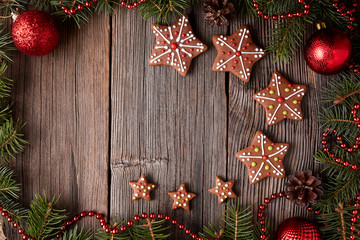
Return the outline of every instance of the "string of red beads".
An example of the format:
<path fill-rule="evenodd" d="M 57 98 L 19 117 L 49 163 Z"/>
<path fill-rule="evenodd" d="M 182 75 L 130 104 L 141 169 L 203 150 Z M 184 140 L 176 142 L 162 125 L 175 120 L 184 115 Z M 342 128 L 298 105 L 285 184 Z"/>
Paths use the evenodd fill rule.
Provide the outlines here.
<path fill-rule="evenodd" d="M 7 222 L 10 224 L 12 223 L 12 227 L 16 229 L 18 228 L 17 232 L 20 234 L 23 240 L 35 240 L 35 238 L 29 238 L 29 237 L 19 225 L 19 224 L 15 222 L 11 216 L 10 217 L 8 211 L 6 211 L 6 209 L 2 208 L 4 207 L 0 205 L 0 209 L 1 215 L 2 217 L 6 218 Z"/>
<path fill-rule="evenodd" d="M 336 137 L 337 142 L 339 143 L 340 147 L 344 149 L 350 153 L 359 149 L 360 137 L 360 120 L 358 116 L 356 116 L 358 109 L 360 109 L 360 104 L 355 104 L 350 113 L 353 117 L 353 122 L 357 123 L 357 127 L 359 130 L 359 134 L 355 139 L 355 144 L 351 147 L 347 146 L 343 141 L 343 137 L 341 135 L 337 134 L 337 130 L 336 129 L 332 130 Z M 325 133 L 324 131 L 322 135 L 323 137 L 321 143 L 323 146 L 323 150 L 324 152 L 328 152 L 330 157 L 332 157 L 337 163 L 341 164 L 346 167 L 348 167 L 355 171 L 358 171 L 360 174 L 360 168 L 355 164 L 351 164 L 347 161 L 343 161 L 341 157 L 335 156 L 334 152 L 330 152 L 330 148 L 325 145 L 329 142 L 325 139 L 331 132 L 330 128 Z"/>
<path fill-rule="evenodd" d="M 105 231 L 107 233 L 112 233 L 114 236 L 120 232 L 124 232 L 127 228 L 132 226 L 134 223 L 134 221 L 138 221 L 141 219 L 153 219 L 157 218 L 159 220 L 165 219 L 166 221 L 171 222 L 172 225 L 176 225 L 180 230 L 182 230 L 193 239 L 200 240 L 213 240 L 211 238 L 204 239 L 200 237 L 189 229 L 184 226 L 186 225 L 179 223 L 176 219 L 172 219 L 169 215 L 150 213 L 151 214 L 143 213 L 140 215 L 135 215 L 132 219 L 127 221 L 125 225 L 114 227 L 109 226 L 104 218 L 102 214 L 99 214 L 93 211 L 87 212 L 81 212 L 80 214 L 73 217 L 72 220 L 67 221 L 65 225 L 61 228 L 59 233 L 56 236 L 56 238 L 60 238 L 65 230 L 80 220 L 85 217 L 95 217 L 99 221 L 100 225 Z M 18 228 L 18 232 L 22 237 L 23 240 L 37 240 L 34 238 L 29 237 L 21 227 L 9 216 L 7 211 L 0 205 L 0 210 L 2 217 L 7 218 L 7 222 L 12 223 L 12 228 Z M 220 239 L 213 239 L 218 240 Z"/>
<path fill-rule="evenodd" d="M 355 20 L 354 12 L 355 13 L 356 11 L 357 6 L 358 8 L 358 4 L 356 0 L 353 0 L 352 6 L 349 8 L 345 6 L 344 2 L 340 2 L 337 0 L 333 0 L 333 6 L 336 7 L 337 11 L 349 21 L 348 28 L 350 30 L 354 30 L 353 23 Z"/>
<path fill-rule="evenodd" d="M 356 209 L 355 209 L 351 211 L 352 216 L 350 220 L 351 220 L 351 226 L 349 227 L 351 232 L 350 239 L 352 240 L 356 239 L 354 232 L 357 231 L 357 234 L 360 235 L 360 233 L 357 229 L 355 225 L 360 217 L 359 215 L 359 211 Z M 346 207 L 359 207 L 360 205 L 359 203 L 360 199 L 360 194 L 357 194 L 355 200 L 351 200 L 355 203 L 351 204 L 347 204 Z M 358 226 L 359 227 L 360 227 L 359 223 Z"/>
<path fill-rule="evenodd" d="M 89 8 L 94 4 L 98 2 L 98 0 L 89 0 L 91 1 L 86 1 L 85 4 L 82 4 L 74 5 L 70 8 L 68 8 L 63 5 L 64 4 L 62 1 L 58 2 L 64 6 L 61 7 L 64 12 L 65 13 L 69 15 L 69 17 L 79 11 L 81 11 L 85 8 Z M 126 3 L 126 1 L 122 1 L 124 0 L 120 1 L 120 5 L 129 9 L 137 8 L 138 7 L 140 3 L 145 3 L 146 0 L 143 0 L 135 1 L 132 3 Z"/>
<path fill-rule="evenodd" d="M 253 6 L 257 11 L 257 15 L 261 16 L 262 15 L 264 19 L 271 19 L 276 20 L 290 18 L 297 17 L 301 17 L 303 14 L 307 15 L 310 11 L 310 4 L 307 3 L 303 0 L 298 0 L 299 3 L 304 5 L 304 10 L 291 13 L 286 13 L 278 15 L 277 14 L 271 15 L 264 13 L 264 11 L 259 8 L 260 4 L 254 0 L 253 1 Z"/>
<path fill-rule="evenodd" d="M 355 20 L 355 18 L 354 13 L 356 12 L 356 8 L 359 7 L 359 3 L 355 0 L 353 0 L 352 6 L 349 8 L 345 6 L 344 2 L 339 2 L 339 0 L 333 0 L 333 6 L 336 7 L 337 11 L 349 21 L 348 28 L 349 30 L 353 31 L 354 29 L 353 24 Z M 355 63 L 353 63 L 349 65 L 349 68 L 355 73 L 360 73 L 359 68 L 360 70 L 360 65 Z"/>
<path fill-rule="evenodd" d="M 260 221 L 262 234 L 260 236 L 261 239 L 265 239 L 267 238 L 266 234 L 267 228 L 266 230 L 264 215 L 263 211 L 271 202 L 279 197 L 279 198 L 283 198 L 290 199 L 290 196 L 286 195 L 285 192 L 281 192 L 273 194 L 270 196 L 272 197 L 264 198 L 264 203 L 263 203 L 259 205 L 258 216 Z M 318 215 L 321 213 L 319 211 L 315 211 L 313 210 L 312 206 L 307 208 L 309 211 L 314 211 L 314 212 L 317 216 Z"/>
<path fill-rule="evenodd" d="M 109 226 L 106 221 L 101 214 L 97 214 L 93 211 L 91 211 L 87 213 L 86 212 L 82 212 L 79 216 L 75 216 L 72 221 L 68 221 L 65 226 L 62 227 L 59 234 L 57 234 L 56 238 L 60 238 L 65 230 L 73 224 L 80 220 L 81 217 L 92 216 L 96 216 L 96 218 L 99 222 L 101 226 L 105 231 L 107 233 L 111 233 L 114 235 L 118 234 L 120 232 L 124 232 L 127 228 L 132 226 L 134 223 L 134 221 L 138 221 L 141 219 L 156 219 L 160 220 L 164 219 L 169 222 L 171 222 L 172 225 L 176 225 L 180 230 L 182 230 L 193 239 L 200 240 L 213 240 L 211 239 L 204 239 L 200 237 L 199 238 L 197 234 L 190 232 L 192 231 L 184 226 L 186 225 L 179 223 L 176 219 L 172 219 L 169 215 L 150 213 L 151 214 L 143 213 L 140 215 L 135 215 L 132 219 L 127 221 L 125 225 L 114 227 Z M 220 239 L 216 239 L 214 240 L 218 240 Z"/>

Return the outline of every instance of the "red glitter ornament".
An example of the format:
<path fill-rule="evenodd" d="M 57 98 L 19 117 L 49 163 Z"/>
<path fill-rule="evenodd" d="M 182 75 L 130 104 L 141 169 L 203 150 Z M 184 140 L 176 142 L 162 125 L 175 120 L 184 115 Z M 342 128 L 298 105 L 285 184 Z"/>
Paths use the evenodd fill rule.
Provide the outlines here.
<path fill-rule="evenodd" d="M 337 29 L 322 29 L 313 34 L 307 42 L 304 53 L 306 62 L 309 67 L 314 71 L 320 74 L 329 75 L 338 73 L 344 70 L 349 64 L 351 59 L 352 51 L 352 47 L 351 43 L 349 39 L 344 32 Z"/>
<path fill-rule="evenodd" d="M 306 219 L 301 217 L 294 217 L 286 220 L 280 225 L 277 231 L 275 239 L 280 240 L 319 240 L 321 239 L 319 230 L 318 229 L 315 225 Z"/>
<path fill-rule="evenodd" d="M 60 33 L 58 28 L 53 18 L 49 14 L 39 11 L 36 10 L 23 13 L 17 17 L 13 25 L 12 30 L 12 35 L 15 46 L 23 53 L 27 55 L 34 56 L 43 56 L 48 54 L 52 52 L 57 46 L 59 42 L 60 37 Z"/>

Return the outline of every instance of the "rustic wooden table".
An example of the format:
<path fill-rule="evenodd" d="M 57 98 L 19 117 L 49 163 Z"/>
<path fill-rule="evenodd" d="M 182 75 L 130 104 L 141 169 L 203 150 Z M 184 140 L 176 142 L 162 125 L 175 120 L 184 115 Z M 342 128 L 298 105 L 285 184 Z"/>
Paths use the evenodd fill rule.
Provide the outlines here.
<path fill-rule="evenodd" d="M 287 174 L 306 169 L 318 169 L 311 156 L 319 146 L 320 132 L 316 117 L 320 109 L 320 89 L 326 82 L 308 69 L 300 51 L 289 64 L 274 63 L 272 53 L 256 64 L 250 82 L 244 83 L 232 74 L 211 72 L 211 67 L 217 53 L 210 39 L 215 34 L 231 34 L 242 25 L 248 24 L 255 41 L 260 46 L 265 47 L 269 29 L 274 27 L 273 22 L 254 18 L 234 19 L 229 27 L 210 28 L 204 20 L 199 8 L 189 11 L 191 23 L 197 36 L 210 47 L 208 52 L 196 58 L 187 77 L 183 77 L 167 66 L 150 67 L 147 63 L 155 40 L 150 26 L 155 20 L 143 21 L 135 11 L 117 8 L 112 18 L 94 14 L 89 24 L 79 29 L 72 23 L 63 24 L 61 44 L 53 54 L 41 58 L 27 57 L 18 53 L 11 67 L 11 77 L 17 82 L 14 91 L 15 115 L 28 123 L 24 131 L 30 143 L 25 152 L 11 163 L 23 185 L 22 202 L 27 206 L 36 193 L 61 194 L 61 203 L 73 214 L 83 210 L 95 209 L 107 216 L 120 216 L 125 218 L 144 211 L 170 213 L 195 231 L 200 230 L 203 224 L 216 223 L 225 208 L 219 205 L 215 196 L 207 192 L 214 184 L 216 174 L 225 179 L 236 181 L 235 190 L 239 197 L 237 201 L 244 207 L 249 205 L 256 209 L 263 198 L 284 189 L 285 179 L 268 178 L 254 185 L 249 184 L 246 167 L 233 155 L 239 150 L 248 146 L 257 130 L 261 130 L 273 141 L 290 143 L 290 149 L 284 161 Z M 286 120 L 274 126 L 266 126 L 264 109 L 252 99 L 253 93 L 267 86 L 272 74 L 276 69 L 291 81 L 309 86 L 303 102 L 304 121 L 298 122 Z M 299 215 L 308 216 L 306 211 L 285 200 L 278 200 L 266 213 L 274 228 L 286 218 Z M 160 185 L 153 193 L 154 200 L 150 202 L 144 200 L 130 201 L 132 192 L 127 181 L 138 179 L 141 173 L 145 173 L 149 180 Z M 182 210 L 171 211 L 172 201 L 166 192 L 176 190 L 182 182 L 186 183 L 187 189 L 199 195 L 192 201 L 190 213 Z M 184 239 L 181 234 L 176 239 Z"/>

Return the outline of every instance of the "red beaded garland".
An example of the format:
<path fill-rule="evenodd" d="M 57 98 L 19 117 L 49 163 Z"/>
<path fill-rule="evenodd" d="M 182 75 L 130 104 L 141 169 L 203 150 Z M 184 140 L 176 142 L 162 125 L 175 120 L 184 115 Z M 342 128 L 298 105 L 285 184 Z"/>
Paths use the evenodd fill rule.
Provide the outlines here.
<path fill-rule="evenodd" d="M 254 0 L 253 1 L 253 6 L 257 11 L 257 15 L 261 16 L 262 15 L 264 19 L 270 19 L 270 18 L 274 20 L 284 19 L 287 18 L 300 17 L 304 14 L 307 15 L 310 11 L 310 4 L 307 3 L 303 0 L 298 0 L 298 4 L 299 3 L 304 5 L 304 10 L 302 11 L 298 11 L 294 13 L 289 13 L 281 14 L 279 18 L 279 16 L 275 14 L 273 15 L 269 15 L 265 13 L 259 8 L 260 4 Z"/>
<path fill-rule="evenodd" d="M 74 5 L 70 8 L 68 8 L 63 5 L 64 3 L 61 1 L 58 2 L 62 5 L 61 9 L 63 10 L 63 12 L 69 15 L 69 17 L 74 14 L 78 11 L 81 11 L 85 8 L 83 7 L 90 8 L 93 4 L 98 2 L 98 0 L 93 0 L 91 1 L 87 1 L 83 4 L 77 4 L 79 5 L 72 4 Z M 135 1 L 132 3 L 126 4 L 126 2 L 121 0 L 120 5 L 129 9 L 130 10 L 138 7 L 140 3 L 144 3 L 147 1 L 145 0 L 140 0 L 140 2 L 136 1 Z"/>
<path fill-rule="evenodd" d="M 266 239 L 266 233 L 267 229 L 265 225 L 266 223 L 264 219 L 264 216 L 263 211 L 270 202 L 271 202 L 270 199 L 272 199 L 274 200 L 278 198 L 282 198 L 286 197 L 286 199 L 290 199 L 290 196 L 286 195 L 284 192 L 280 192 L 276 194 L 272 194 L 270 198 L 264 198 L 264 203 L 263 203 L 259 205 L 259 209 L 258 216 L 260 221 L 259 221 L 261 225 L 261 231 L 264 233 L 259 237 L 262 239 Z M 318 215 L 321 213 L 318 211 L 314 211 L 315 214 Z M 309 211 L 313 211 L 313 208 L 309 207 L 308 209 Z"/>
<path fill-rule="evenodd" d="M 56 238 L 60 238 L 65 230 L 78 221 L 82 218 L 88 216 L 93 217 L 91 216 L 95 216 L 106 233 L 111 233 L 114 235 L 118 234 L 120 231 L 122 232 L 126 231 L 127 227 L 131 227 L 133 224 L 133 220 L 128 220 L 125 225 L 117 227 L 112 227 L 107 224 L 106 221 L 101 214 L 98 214 L 93 211 L 87 212 L 82 212 L 78 215 L 74 216 L 72 221 L 67 221 L 65 225 L 61 228 L 59 233 L 56 236 Z M 149 218 L 154 220 L 157 216 L 157 219 L 164 219 L 170 222 L 175 225 L 177 225 L 179 229 L 184 230 L 186 234 L 190 235 L 194 239 L 202 240 L 202 238 L 198 238 L 197 234 L 191 232 L 191 230 L 186 228 L 184 224 L 178 223 L 177 219 L 173 219 L 168 215 L 164 215 L 160 213 L 157 214 L 153 213 L 148 214 L 146 213 L 142 213 L 140 218 L 140 215 L 136 215 L 132 218 L 136 221 L 138 221 L 142 218 L 145 219 Z M 36 240 L 33 238 L 28 236 L 20 226 L 17 231 L 21 236 L 22 239 L 27 240 L 27 239 L 32 240 Z M 19 225 L 9 216 L 7 219 L 8 222 L 12 222 L 12 226 L 16 229 Z M 8 212 L 0 205 L 0 211 L 2 216 L 4 217 L 8 216 Z"/>
<path fill-rule="evenodd" d="M 334 159 L 336 163 L 341 164 L 346 167 L 351 168 L 351 169 L 360 173 L 360 169 L 357 165 L 353 164 L 351 164 L 347 161 L 343 161 L 341 157 L 337 157 L 334 153 L 330 151 L 329 147 L 326 146 L 327 142 L 326 138 L 331 132 L 335 134 L 337 142 L 338 142 L 339 146 L 349 152 L 351 152 L 355 151 L 359 149 L 360 139 L 360 130 L 359 117 L 356 116 L 358 108 L 359 110 L 360 108 L 360 104 L 355 104 L 353 108 L 350 112 L 350 113 L 353 117 L 353 122 L 357 124 L 358 122 L 357 127 L 359 130 L 359 134 L 355 139 L 355 144 L 350 147 L 346 145 L 347 144 L 343 142 L 343 137 L 338 134 L 336 129 L 330 130 L 332 129 L 328 129 L 325 133 L 324 131 L 322 135 L 323 137 L 321 143 L 323 146 L 323 150 L 324 152 L 328 152 L 330 157 Z"/>

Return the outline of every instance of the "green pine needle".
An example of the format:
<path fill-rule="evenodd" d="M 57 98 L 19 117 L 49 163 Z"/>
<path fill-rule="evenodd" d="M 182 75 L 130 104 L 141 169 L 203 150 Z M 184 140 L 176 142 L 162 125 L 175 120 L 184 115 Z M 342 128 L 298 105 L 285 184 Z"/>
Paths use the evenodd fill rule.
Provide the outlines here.
<path fill-rule="evenodd" d="M 15 178 L 13 170 L 5 166 L 0 166 L 0 196 L 8 198 L 15 198 L 15 199 L 19 198 L 19 196 L 21 184 L 19 184 Z"/>
<path fill-rule="evenodd" d="M 62 240 L 91 240 L 93 239 L 93 235 L 89 229 L 87 232 L 83 226 L 80 230 L 77 224 L 74 228 L 65 232 L 64 233 L 62 237 L 58 238 L 54 238 L 53 240 L 57 239 Z M 112 238 L 107 238 L 110 239 Z"/>
<path fill-rule="evenodd" d="M 351 232 L 350 229 L 351 223 L 350 219 L 354 215 L 350 212 L 355 209 L 360 210 L 358 206 L 356 207 L 346 207 L 347 201 L 345 202 L 341 202 L 333 206 L 333 208 L 324 214 L 319 217 L 318 221 L 322 223 L 320 229 L 324 234 L 323 239 L 329 240 L 350 239 Z M 359 234 L 359 230 L 360 229 L 356 228 L 353 234 L 355 235 Z"/>
<path fill-rule="evenodd" d="M 212 225 L 208 227 L 204 227 L 203 232 L 199 235 L 204 238 L 209 238 L 230 239 L 243 239 L 245 240 L 254 239 L 255 234 L 254 227 L 252 223 L 252 219 L 253 215 L 251 210 L 249 208 L 241 209 L 239 205 L 235 206 L 228 204 L 223 217 L 222 218 L 223 223 L 216 227 Z"/>
<path fill-rule="evenodd" d="M 145 219 L 143 219 L 138 223 L 140 224 L 133 225 L 130 230 L 130 234 L 133 240 L 149 240 L 156 239 L 158 240 L 163 239 L 167 239 L 170 235 L 171 234 L 166 234 L 166 230 L 170 228 L 165 225 L 165 220 L 160 220 L 156 221 L 152 220 L 149 218 Z"/>
<path fill-rule="evenodd" d="M 24 126 L 24 124 L 20 121 L 14 122 L 10 117 L 10 120 L 6 120 L 6 121 L 0 128 L 0 159 L 3 163 L 7 163 L 10 159 L 14 159 L 16 154 L 24 150 L 24 148 L 27 143 L 27 141 L 23 139 L 23 135 L 21 131 Z"/>
<path fill-rule="evenodd" d="M 0 202 L 3 209 L 2 208 L 3 213 L 5 210 L 8 214 L 8 217 L 10 217 L 15 221 L 21 226 L 27 219 L 28 214 L 28 210 L 26 209 L 20 204 L 14 200 L 15 199 L 5 197 L 0 195 Z M 7 218 L 6 220 L 3 222 L 7 222 Z"/>
<path fill-rule="evenodd" d="M 28 231 L 29 235 L 38 240 L 46 240 L 44 239 L 54 238 L 63 224 L 67 216 L 66 215 L 65 210 L 61 210 L 56 207 L 60 197 L 54 197 L 49 201 L 44 193 L 44 196 L 37 195 L 35 196 L 36 200 L 33 200 L 30 204 L 30 209 L 28 215 L 28 219 L 27 223 Z"/>

